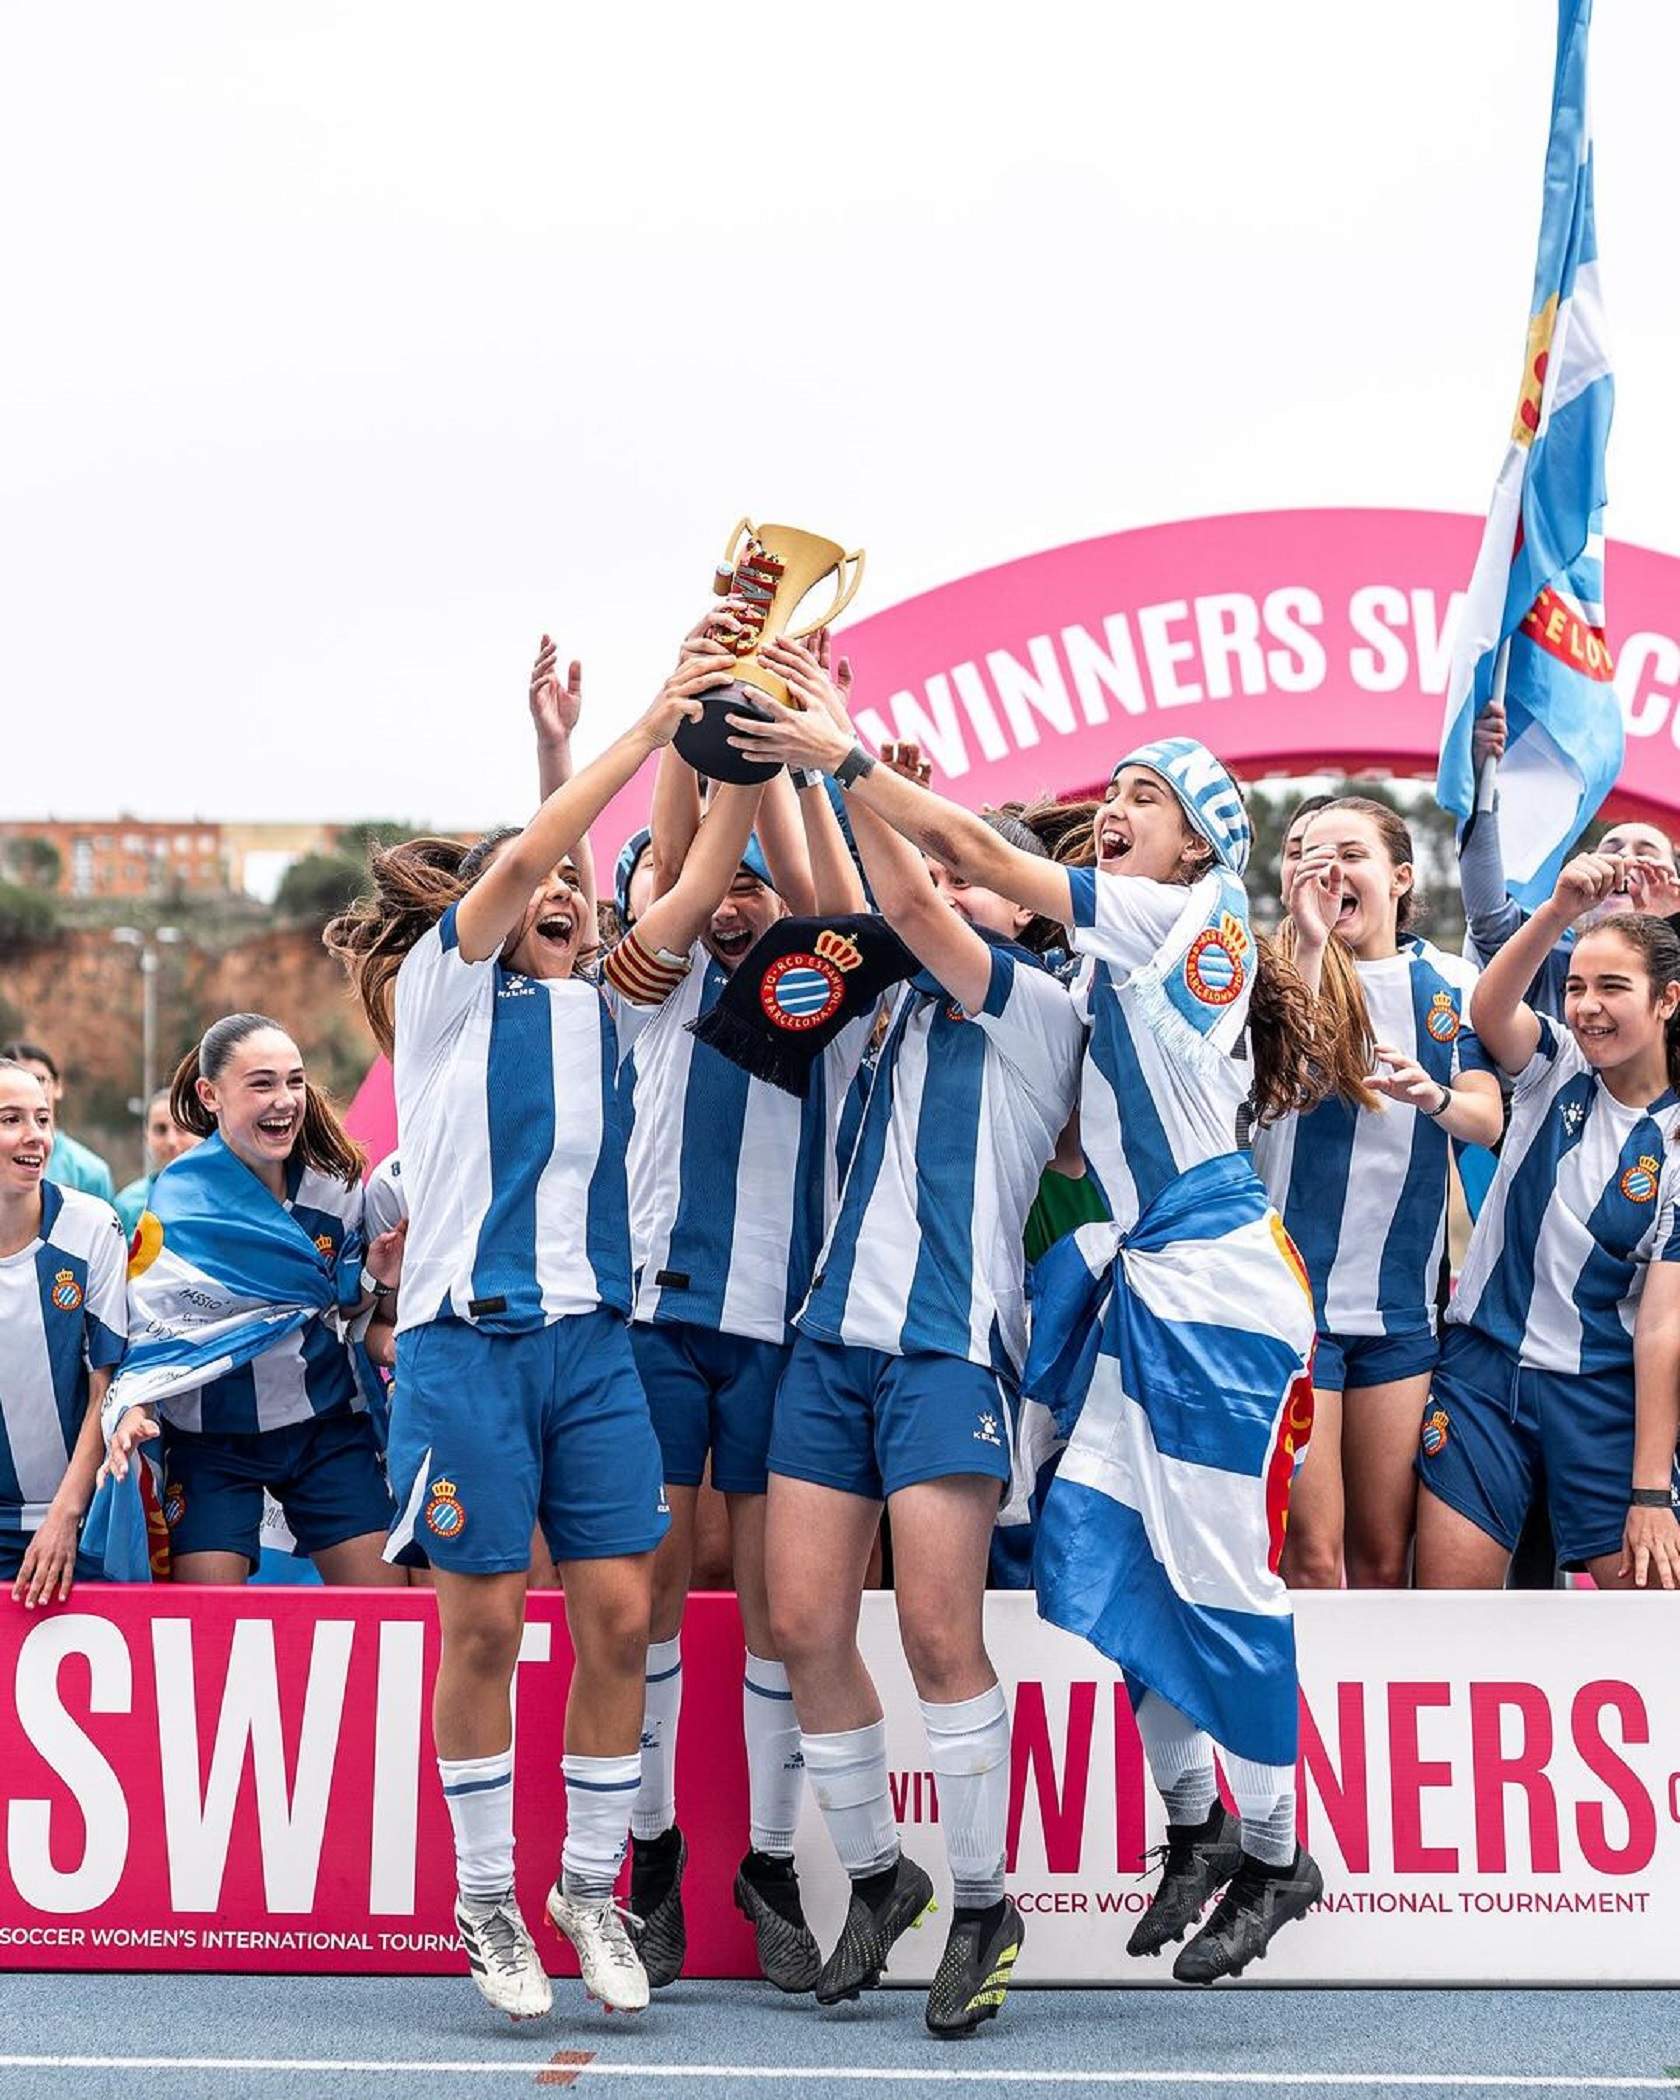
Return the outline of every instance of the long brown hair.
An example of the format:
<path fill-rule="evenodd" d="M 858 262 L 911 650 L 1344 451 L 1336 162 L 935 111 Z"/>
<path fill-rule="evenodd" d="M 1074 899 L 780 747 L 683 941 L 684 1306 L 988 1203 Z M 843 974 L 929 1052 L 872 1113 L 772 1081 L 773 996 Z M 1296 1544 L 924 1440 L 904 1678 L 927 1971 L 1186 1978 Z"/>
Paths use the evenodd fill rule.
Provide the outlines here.
<path fill-rule="evenodd" d="M 216 1120 L 197 1092 L 197 1082 L 201 1077 L 215 1084 L 240 1044 L 262 1029 L 287 1034 L 279 1023 L 261 1013 L 244 1012 L 227 1015 L 215 1021 L 177 1066 L 169 1092 L 171 1117 L 179 1124 L 204 1139 L 217 1129 Z M 306 1078 L 304 1115 L 292 1155 L 308 1168 L 353 1187 L 361 1179 L 365 1166 L 365 1154 L 344 1128 L 328 1097 Z"/>
<path fill-rule="evenodd" d="M 392 987 L 404 958 L 449 907 L 463 898 L 496 850 L 518 832 L 503 826 L 468 847 L 457 840 L 422 836 L 371 854 L 372 893 L 363 895 L 330 921 L 323 932 L 323 943 L 344 965 L 379 1047 L 389 1057 L 393 1051 Z"/>

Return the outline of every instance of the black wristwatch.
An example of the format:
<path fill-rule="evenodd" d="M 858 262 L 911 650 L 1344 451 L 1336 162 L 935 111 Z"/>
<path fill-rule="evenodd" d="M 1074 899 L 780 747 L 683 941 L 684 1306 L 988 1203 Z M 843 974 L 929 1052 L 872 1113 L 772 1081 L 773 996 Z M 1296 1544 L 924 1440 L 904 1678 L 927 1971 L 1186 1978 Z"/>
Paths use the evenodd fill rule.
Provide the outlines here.
<path fill-rule="evenodd" d="M 1669 1509 L 1674 1505 L 1671 1491 L 1667 1489 L 1645 1489 L 1636 1487 L 1630 1491 L 1630 1506 L 1644 1508 Z"/>
<path fill-rule="evenodd" d="M 832 776 L 842 788 L 849 788 L 873 771 L 877 763 L 876 758 L 859 743 L 854 745 L 834 769 Z"/>

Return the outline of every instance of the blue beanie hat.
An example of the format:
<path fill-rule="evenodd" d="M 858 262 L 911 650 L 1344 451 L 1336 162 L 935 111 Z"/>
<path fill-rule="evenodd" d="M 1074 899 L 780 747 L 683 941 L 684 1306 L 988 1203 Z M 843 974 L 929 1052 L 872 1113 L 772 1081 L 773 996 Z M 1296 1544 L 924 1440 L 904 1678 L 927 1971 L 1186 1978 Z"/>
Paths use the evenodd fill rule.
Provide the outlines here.
<path fill-rule="evenodd" d="M 1254 837 L 1236 780 L 1206 746 L 1190 737 L 1160 739 L 1132 751 L 1114 768 L 1114 778 L 1127 766 L 1142 766 L 1158 774 L 1172 790 L 1193 830 L 1212 846 L 1218 864 L 1239 877 L 1247 866 Z"/>

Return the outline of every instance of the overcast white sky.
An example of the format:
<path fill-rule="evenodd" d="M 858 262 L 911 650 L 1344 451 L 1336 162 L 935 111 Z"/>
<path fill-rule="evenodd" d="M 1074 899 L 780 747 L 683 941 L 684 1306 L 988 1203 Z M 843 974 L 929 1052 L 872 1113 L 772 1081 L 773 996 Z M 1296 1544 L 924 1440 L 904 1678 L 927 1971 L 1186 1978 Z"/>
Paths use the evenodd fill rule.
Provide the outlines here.
<path fill-rule="evenodd" d="M 531 790 L 524 671 L 544 626 L 586 661 L 590 749 L 638 711 L 706 592 L 720 537 L 743 509 L 869 547 L 860 614 L 973 569 L 1075 538 L 1207 512 L 1328 503 L 1482 508 L 1516 393 L 1536 232 L 1554 30 L 1552 0 L 1208 0 L 784 6 L 211 4 L 8 6 L 0 106 L 0 564 L 0 815 L 395 816 L 466 823 L 526 812 Z M 1602 262 L 1619 374 L 1610 532 L 1680 553 L 1680 316 L 1673 117 L 1680 11 L 1670 0 L 1600 0 L 1593 55 Z M 758 20 L 764 55 L 719 41 L 714 25 Z"/>

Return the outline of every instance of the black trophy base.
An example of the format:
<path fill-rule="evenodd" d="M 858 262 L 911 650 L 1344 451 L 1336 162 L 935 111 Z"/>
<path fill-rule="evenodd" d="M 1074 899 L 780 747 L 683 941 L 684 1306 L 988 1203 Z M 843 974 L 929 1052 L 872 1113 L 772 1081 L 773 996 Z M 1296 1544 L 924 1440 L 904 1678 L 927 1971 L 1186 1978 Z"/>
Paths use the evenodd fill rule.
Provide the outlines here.
<path fill-rule="evenodd" d="M 766 762 L 732 746 L 729 740 L 734 733 L 727 720 L 730 714 L 748 714 L 767 721 L 774 719 L 773 704 L 739 681 L 728 686 L 711 688 L 699 695 L 704 710 L 700 720 L 684 722 L 674 737 L 676 751 L 696 772 L 715 781 L 743 785 L 764 783 L 781 770 L 779 762 Z"/>

